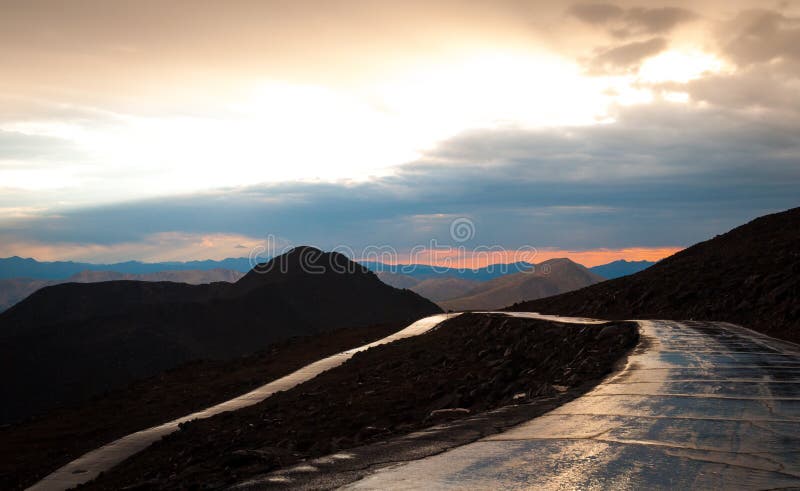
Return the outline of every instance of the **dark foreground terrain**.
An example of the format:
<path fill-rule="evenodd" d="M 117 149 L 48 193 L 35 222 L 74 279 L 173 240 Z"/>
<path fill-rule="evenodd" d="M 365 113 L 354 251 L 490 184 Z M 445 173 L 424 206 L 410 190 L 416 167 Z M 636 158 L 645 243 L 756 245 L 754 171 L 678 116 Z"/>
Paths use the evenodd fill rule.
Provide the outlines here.
<path fill-rule="evenodd" d="M 800 207 L 785 212 L 764 216 L 724 234 L 681 251 L 638 273 L 553 297 L 515 304 L 509 310 L 616 319 L 635 318 L 714 320 L 736 323 L 772 336 L 800 343 Z"/>
<path fill-rule="evenodd" d="M 56 411 L 48 415 L 0 429 L 0 490 L 23 489 L 63 465 L 87 452 L 128 434 L 174 419 L 232 398 L 285 375 L 321 358 L 380 339 L 402 328 L 404 324 L 341 329 L 315 336 L 293 338 L 273 345 L 268 349 L 252 355 L 227 361 L 195 361 L 76 406 Z"/>
<path fill-rule="evenodd" d="M 634 323 L 619 322 L 602 325 L 572 325 L 494 315 L 464 314 L 425 334 L 361 352 L 346 363 L 288 391 L 277 394 L 253 407 L 186 424 L 178 431 L 80 489 L 193 489 L 216 488 L 311 458 L 403 434 L 447 420 L 505 405 L 531 403 L 602 378 L 639 338 Z M 436 411 L 460 408 L 456 411 Z"/>
<path fill-rule="evenodd" d="M 15 376 L 0 378 L 0 391 L 4 398 L 0 410 L 0 424 L 13 422 L 69 404 L 73 404 L 196 359 L 229 359 L 256 352 L 275 342 L 295 336 L 311 335 L 346 327 L 359 327 L 388 323 L 407 323 L 441 311 L 435 304 L 408 290 L 395 289 L 381 282 L 374 273 L 336 253 L 326 253 L 310 247 L 299 247 L 256 268 L 235 283 L 219 282 L 201 285 L 166 282 L 118 281 L 85 284 L 71 283 L 43 288 L 0 315 L 0 372 Z"/>

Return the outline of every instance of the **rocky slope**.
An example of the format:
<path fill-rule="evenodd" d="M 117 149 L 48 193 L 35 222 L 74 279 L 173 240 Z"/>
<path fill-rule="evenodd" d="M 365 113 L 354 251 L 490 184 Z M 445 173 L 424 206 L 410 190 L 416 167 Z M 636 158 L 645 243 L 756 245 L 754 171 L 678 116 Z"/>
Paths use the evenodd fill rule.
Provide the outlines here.
<path fill-rule="evenodd" d="M 84 284 L 72 283 L 43 288 L 0 315 L 0 370 L 16 376 L 3 378 L 0 385 L 5 401 L 0 410 L 0 423 L 11 421 L 67 403 L 78 401 L 139 378 L 150 376 L 190 360 L 202 358 L 223 359 L 251 353 L 277 340 L 344 327 L 357 327 L 383 323 L 406 323 L 440 311 L 436 305 L 409 290 L 399 290 L 384 284 L 371 272 L 338 254 L 322 252 L 312 248 L 297 248 L 258 267 L 233 284 L 220 282 L 201 285 L 161 282 L 117 281 Z"/>
<path fill-rule="evenodd" d="M 733 322 L 784 339 L 800 342 L 800 207 L 761 217 L 721 235 L 683 250 L 638 273 L 558 296 L 525 302 L 510 306 L 511 310 L 606 318 L 658 318 L 712 320 Z"/>

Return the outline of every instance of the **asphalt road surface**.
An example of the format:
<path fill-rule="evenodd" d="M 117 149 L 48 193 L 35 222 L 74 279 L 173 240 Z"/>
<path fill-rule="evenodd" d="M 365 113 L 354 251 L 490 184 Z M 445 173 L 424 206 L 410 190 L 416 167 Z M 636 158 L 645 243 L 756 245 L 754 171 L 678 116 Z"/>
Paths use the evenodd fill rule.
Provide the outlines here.
<path fill-rule="evenodd" d="M 770 489 L 800 486 L 800 350 L 796 346 L 727 323 L 658 321 L 639 321 L 643 339 L 625 367 L 588 393 L 544 415 L 506 431 L 439 454 L 417 460 L 385 466 L 350 484 L 346 489 Z"/>
<path fill-rule="evenodd" d="M 420 448 L 417 457 L 391 460 L 391 455 L 380 456 L 381 462 L 358 463 L 358 452 L 321 459 L 242 484 L 241 489 L 269 488 L 282 484 L 295 488 L 344 486 L 349 489 L 690 489 L 770 489 L 800 486 L 800 348 L 727 323 L 652 321 L 640 321 L 641 342 L 624 367 L 586 394 L 543 415 L 496 434 L 430 456 L 434 451 Z M 65 489 L 88 481 L 177 428 L 178 423 L 248 406 L 343 363 L 357 351 L 401 338 L 421 334 L 446 318 L 442 315 L 426 318 L 383 340 L 321 360 L 292 374 L 235 399 L 151 429 L 135 433 L 84 455 L 36 484 L 32 489 Z M 516 316 L 582 323 L 599 322 L 527 313 L 507 313 Z M 446 435 L 449 430 L 446 425 L 438 431 Z"/>

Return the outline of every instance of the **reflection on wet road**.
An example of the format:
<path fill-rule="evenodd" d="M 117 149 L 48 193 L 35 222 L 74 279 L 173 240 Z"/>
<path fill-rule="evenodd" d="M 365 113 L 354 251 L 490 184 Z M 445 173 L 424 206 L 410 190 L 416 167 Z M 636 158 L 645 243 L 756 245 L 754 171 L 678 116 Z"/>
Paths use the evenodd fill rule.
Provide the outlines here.
<path fill-rule="evenodd" d="M 107 471 L 127 458 L 139 452 L 158 440 L 178 429 L 179 424 L 196 419 L 207 418 L 220 413 L 240 409 L 260 402 L 275 393 L 287 390 L 345 362 L 356 353 L 372 347 L 424 333 L 445 320 L 459 314 L 439 314 L 422 319 L 402 330 L 387 337 L 369 344 L 327 357 L 243 395 L 209 408 L 146 430 L 129 435 L 90 452 L 60 468 L 34 485 L 28 490 L 65 490 L 90 481 L 98 476 L 100 472 Z"/>
<path fill-rule="evenodd" d="M 349 486 L 358 489 L 500 489 L 517 488 L 554 489 L 623 489 L 730 488 L 758 489 L 800 486 L 800 352 L 797 347 L 730 324 L 706 322 L 641 321 L 642 343 L 629 358 L 626 368 L 583 396 L 512 430 L 431 457 L 382 469 Z"/>

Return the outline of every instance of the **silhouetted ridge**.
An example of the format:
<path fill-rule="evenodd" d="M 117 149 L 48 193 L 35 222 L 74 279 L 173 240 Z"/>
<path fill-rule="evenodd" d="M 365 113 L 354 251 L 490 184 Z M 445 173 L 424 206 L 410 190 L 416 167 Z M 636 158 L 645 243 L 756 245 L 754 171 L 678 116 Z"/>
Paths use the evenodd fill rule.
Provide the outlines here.
<path fill-rule="evenodd" d="M 572 292 L 514 305 L 509 309 L 568 315 L 591 316 L 603 318 L 662 318 L 730 321 L 774 336 L 800 342 L 800 207 L 786 211 L 761 217 L 714 238 L 697 244 L 673 255 L 638 273 L 608 281 Z"/>
<path fill-rule="evenodd" d="M 188 360 L 200 358 L 228 358 L 253 352 L 276 340 L 344 327 L 357 327 L 390 323 L 406 323 L 441 311 L 435 304 L 408 290 L 398 290 L 383 283 L 374 274 L 340 254 L 323 252 L 313 248 L 296 248 L 252 271 L 235 283 L 221 282 L 199 285 L 164 282 L 118 281 L 85 284 L 69 283 L 43 288 L 0 315 L 0 368 L 16 376 L 4 380 L 3 394 L 9 402 L 0 409 L 0 423 L 63 403 L 78 400 L 141 377 L 149 376 Z"/>
<path fill-rule="evenodd" d="M 355 275 L 368 276 L 373 274 L 370 270 L 363 266 L 350 260 L 344 255 L 334 252 L 325 252 L 311 246 L 300 246 L 292 249 L 283 255 L 277 256 L 264 263 L 259 263 L 249 272 L 236 283 L 239 288 L 251 288 L 270 283 L 288 281 L 299 276 L 307 276 L 311 278 L 321 276 L 340 275 L 351 276 Z"/>

